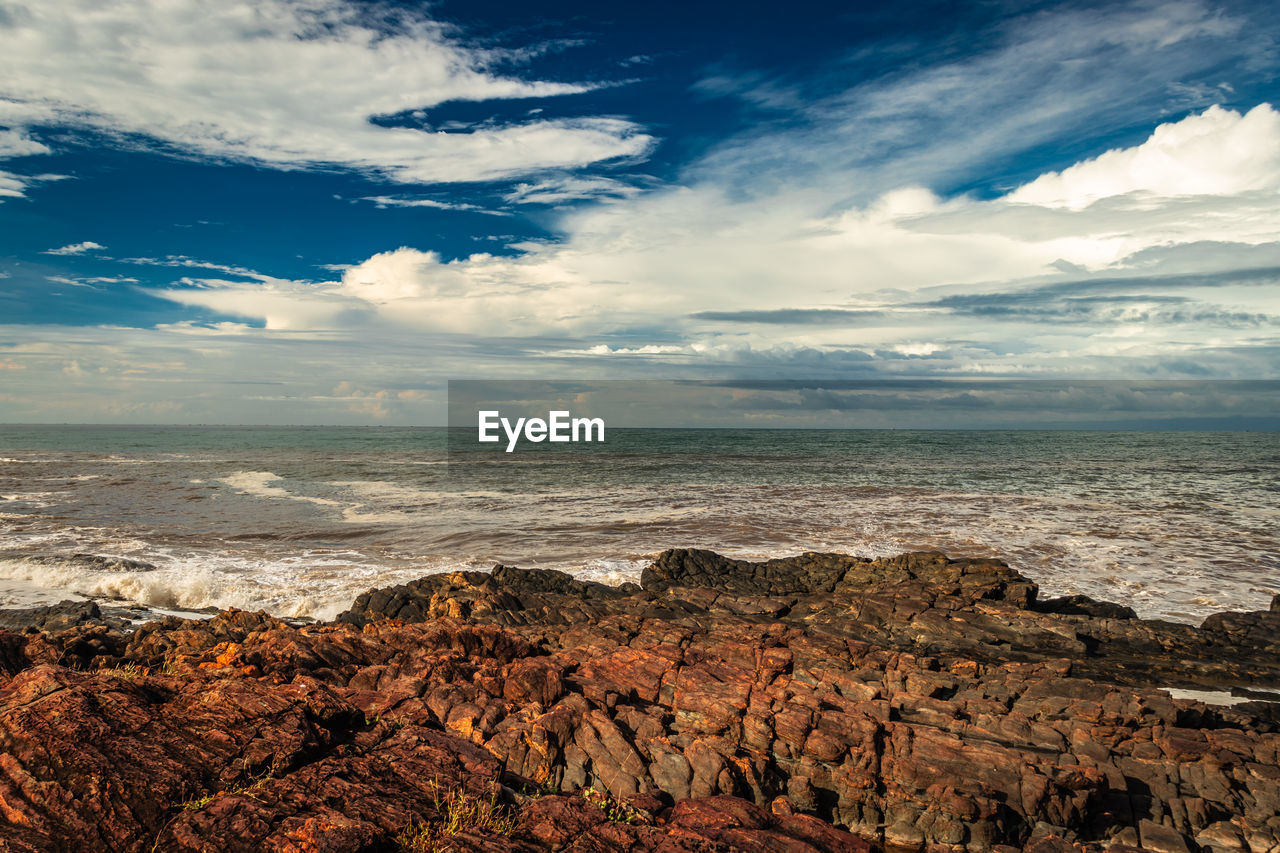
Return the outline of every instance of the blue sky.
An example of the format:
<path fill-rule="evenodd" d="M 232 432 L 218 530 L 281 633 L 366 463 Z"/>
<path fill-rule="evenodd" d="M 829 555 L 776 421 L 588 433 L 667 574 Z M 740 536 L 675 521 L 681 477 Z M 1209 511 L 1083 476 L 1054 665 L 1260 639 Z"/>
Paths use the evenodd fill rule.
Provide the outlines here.
<path fill-rule="evenodd" d="M 1280 114 L 1276 113 L 1279 23 L 1268 3 L 701 3 L 589 4 L 288 2 L 282 1 L 0 2 L 0 422 L 441 423 L 448 378 L 733 379 L 1015 378 L 1280 379 Z"/>

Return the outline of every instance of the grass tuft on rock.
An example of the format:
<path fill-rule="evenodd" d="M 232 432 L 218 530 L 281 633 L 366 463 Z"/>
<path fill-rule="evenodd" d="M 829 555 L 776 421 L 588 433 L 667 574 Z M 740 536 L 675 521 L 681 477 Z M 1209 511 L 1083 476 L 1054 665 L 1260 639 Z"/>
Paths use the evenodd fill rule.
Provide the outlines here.
<path fill-rule="evenodd" d="M 444 791 L 432 784 L 432 797 L 436 818 L 428 821 L 416 821 L 405 828 L 396 838 L 397 849 L 403 853 L 440 853 L 451 849 L 452 838 L 465 833 L 476 833 L 486 835 L 509 836 L 516 828 L 516 819 L 504 805 L 499 802 L 496 788 L 487 798 L 474 796 L 459 788 Z"/>

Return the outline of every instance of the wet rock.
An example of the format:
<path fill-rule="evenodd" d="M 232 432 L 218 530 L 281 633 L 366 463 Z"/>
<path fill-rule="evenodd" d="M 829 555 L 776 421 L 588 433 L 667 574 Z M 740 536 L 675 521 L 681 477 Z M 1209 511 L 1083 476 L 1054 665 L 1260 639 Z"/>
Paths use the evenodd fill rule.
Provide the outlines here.
<path fill-rule="evenodd" d="M 0 609 L 0 629 L 18 632 L 29 630 L 37 631 L 58 632 L 77 626 L 103 623 L 103 615 L 97 604 L 92 601 L 65 600 L 57 604 L 27 608 Z"/>
<path fill-rule="evenodd" d="M 155 570 L 156 566 L 146 562 L 118 556 L 77 553 L 68 555 L 23 555 L 15 558 L 34 564 L 67 567 L 99 572 L 143 572 Z"/>
<path fill-rule="evenodd" d="M 1038 602 L 1034 607 L 1038 612 L 1072 615 L 1080 615 L 1098 618 L 1117 619 L 1137 619 L 1137 614 L 1132 608 L 1114 603 L 1097 600 L 1085 595 L 1070 595 Z"/>
<path fill-rule="evenodd" d="M 1266 611 L 1244 612 L 1227 612 L 1214 614 L 1206 618 L 1202 624 L 1202 630 L 1207 633 L 1223 636 L 1226 641 L 1236 644 L 1245 644 L 1271 651 L 1280 651 L 1280 611 L 1274 610 Z"/>

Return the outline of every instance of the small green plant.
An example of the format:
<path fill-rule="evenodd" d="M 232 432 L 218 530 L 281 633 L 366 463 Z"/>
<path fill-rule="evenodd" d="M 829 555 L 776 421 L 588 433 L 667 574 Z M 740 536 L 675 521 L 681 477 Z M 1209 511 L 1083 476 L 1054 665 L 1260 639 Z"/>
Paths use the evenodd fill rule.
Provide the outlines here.
<path fill-rule="evenodd" d="M 600 808 L 609 822 L 629 824 L 643 820 L 641 814 L 628 804 L 620 802 L 607 792 L 598 790 L 592 786 L 580 790 L 580 795 Z"/>
<path fill-rule="evenodd" d="M 160 671 L 162 675 L 171 676 L 183 675 L 188 674 L 183 670 L 179 669 L 176 658 L 172 656 L 166 656 L 164 660 Z"/>
<path fill-rule="evenodd" d="M 180 807 L 188 812 L 202 809 L 219 796 L 230 795 L 245 795 L 252 796 L 263 787 L 271 777 L 270 771 L 260 776 L 255 778 L 252 782 L 233 785 L 221 791 L 205 795 L 201 797 L 181 803 Z"/>
<path fill-rule="evenodd" d="M 112 675 L 128 681 L 136 681 L 139 677 L 144 677 L 150 674 L 150 669 L 147 667 L 140 667 L 134 662 L 131 661 L 114 667 L 102 667 L 99 672 Z"/>
<path fill-rule="evenodd" d="M 541 782 L 539 783 L 533 783 L 527 793 L 536 798 L 560 794 L 560 790 L 558 786 L 550 782 Z"/>
<path fill-rule="evenodd" d="M 490 835 L 509 836 L 516 828 L 516 819 L 497 799 L 498 794 L 496 787 L 487 798 L 476 797 L 459 788 L 443 791 L 433 782 L 431 786 L 433 804 L 436 814 L 435 819 L 430 821 L 414 821 L 395 838 L 398 850 L 404 853 L 438 853 L 451 849 L 453 837 L 466 832 L 477 832 Z"/>
<path fill-rule="evenodd" d="M 215 794 L 209 794 L 199 798 L 188 801 L 181 804 L 181 808 L 186 811 L 193 811 L 202 809 L 214 800 Z"/>

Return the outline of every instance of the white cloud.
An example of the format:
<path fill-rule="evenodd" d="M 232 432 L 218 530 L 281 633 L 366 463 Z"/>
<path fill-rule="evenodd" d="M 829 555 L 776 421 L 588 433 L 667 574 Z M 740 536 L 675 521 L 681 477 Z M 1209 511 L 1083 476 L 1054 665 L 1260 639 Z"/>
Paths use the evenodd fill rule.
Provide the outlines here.
<path fill-rule="evenodd" d="M 534 182 L 520 183 L 504 196 L 507 201 L 518 204 L 559 204 L 586 199 L 603 199 L 631 197 L 642 192 L 640 187 L 615 179 L 596 176 L 571 176 L 565 175 L 546 178 Z"/>
<path fill-rule="evenodd" d="M 11 115 L 6 101 L 0 99 L 0 160 L 26 156 L 47 154 L 51 151 L 45 144 L 33 138 L 25 128 L 7 126 L 17 123 Z M 60 176 L 49 176 L 31 177 L 0 170 L 0 199 L 25 197 L 26 188 L 42 180 L 54 179 Z"/>
<path fill-rule="evenodd" d="M 48 418 L 69 422 L 340 423 L 368 423 L 371 406 L 353 411 L 362 400 L 379 408 L 388 422 L 438 423 L 444 408 L 444 389 L 424 390 L 422 367 L 424 356 L 445 370 L 460 373 L 469 359 L 423 341 L 419 335 L 384 335 L 374 347 L 361 342 L 264 330 L 230 322 L 213 325 L 173 324 L 150 329 L 18 325 L 0 327 L 7 344 L 0 368 L 5 374 L 5 394 L 0 395 L 0 418 L 7 422 L 43 422 Z M 297 368 L 301 361 L 308 366 L 299 376 Z"/>
<path fill-rule="evenodd" d="M 52 151 L 46 145 L 34 139 L 24 130 L 0 129 L 0 159 L 6 159 L 15 157 L 47 154 Z"/>
<path fill-rule="evenodd" d="M 208 279 L 187 282 L 198 286 L 156 292 L 161 296 L 182 304 L 206 308 L 225 315 L 250 318 L 262 321 L 267 329 L 277 331 L 322 331 L 356 325 L 367 309 L 327 290 L 304 283 L 273 279 L 267 279 L 259 284 Z"/>
<path fill-rule="evenodd" d="M 1257 157 L 1215 161 L 1216 196 L 1159 197 L 1135 207 L 1126 196 L 1108 197 L 1078 211 L 1026 201 L 1023 187 L 995 200 L 943 199 L 918 186 L 894 190 L 867 204 L 830 209 L 824 195 L 800 188 L 760 203 L 728 197 L 713 184 L 668 189 L 577 211 L 563 220 L 563 241 L 525 244 L 515 256 L 478 255 L 446 262 L 438 254 L 405 247 L 373 256 L 330 282 L 204 282 L 204 287 L 166 290 L 164 298 L 266 323 L 267 329 L 340 331 L 361 336 L 383 329 L 485 339 L 571 337 L 583 343 L 551 351 L 607 359 L 666 356 L 712 364 L 798 365 L 826 353 L 904 360 L 887 370 L 915 370 L 924 358 L 933 370 L 1052 372 L 1163 358 L 1189 350 L 1188 330 L 1214 330 L 1213 346 L 1267 344 L 1280 301 L 1252 281 L 1213 281 L 1214 274 L 1241 266 L 1245 246 L 1256 246 L 1255 266 L 1280 259 L 1280 197 L 1253 189 Z M 1219 108 L 1159 127 L 1151 140 L 1186 136 L 1189 127 L 1208 149 L 1230 147 L 1244 122 L 1257 127 L 1248 150 L 1256 154 L 1280 146 L 1280 128 L 1265 105 L 1244 116 Z M 1192 272 L 1210 276 L 1201 286 L 1179 285 L 1176 298 L 1142 277 Z M 1128 294 L 1114 301 L 1098 301 L 1086 282 L 1095 277 L 1135 281 L 1134 288 L 1114 282 L 1104 294 Z M 695 315 L 777 311 L 767 323 Z M 1078 300 L 1070 291 L 1038 295 L 1037 288 L 1074 280 L 1084 281 Z M 1098 336 L 1119 326 L 1131 329 L 1124 346 Z M 991 304 L 946 301 L 950 296 L 992 294 Z M 1110 157 L 1132 160 L 1152 144 L 1150 140 Z M 796 308 L 826 311 L 820 323 L 808 321 Z"/>
<path fill-rule="evenodd" d="M 494 71 L 499 64 L 517 62 L 533 54 L 462 46 L 443 25 L 408 13 L 376 20 L 369 10 L 345 0 L 151 0 L 106 4 L 92 0 L 24 4 L 0 0 L 0 113 L 14 136 L 2 145 L 33 147 L 21 127 L 67 125 L 118 134 L 137 135 L 202 156 L 248 161 L 281 168 L 333 165 L 376 172 L 399 182 L 437 182 L 486 180 L 643 155 L 653 142 L 636 124 L 610 116 L 487 123 L 464 132 L 381 126 L 370 119 L 435 107 L 448 101 L 557 96 L 585 91 L 591 85 L 520 79 Z"/>
<path fill-rule="evenodd" d="M 84 242 L 66 245 L 62 247 L 45 251 L 44 254 L 65 256 L 72 255 L 80 255 L 88 252 L 103 250 L 108 247 L 92 241 L 82 241 Z"/>
<path fill-rule="evenodd" d="M 111 419 L 111 401 L 159 404 L 181 387 L 184 420 L 324 422 L 371 416 L 425 420 L 418 402 L 393 394 L 430 376 L 747 376 L 1172 376 L 1275 377 L 1280 369 L 1280 286 L 1280 205 L 1274 158 L 1280 142 L 1275 110 L 1263 104 L 1243 114 L 1216 107 L 1156 126 L 1171 80 L 1186 81 L 1175 97 L 1182 105 L 1202 72 L 1251 62 L 1251 28 L 1193 3 L 1024 17 L 987 51 L 943 64 L 907 69 L 798 106 L 792 121 L 773 122 L 714 148 L 668 186 L 629 193 L 603 179 L 576 187 L 616 195 L 609 202 L 570 209 L 552 222 L 560 237 L 513 247 L 514 254 L 445 259 L 426 246 L 397 248 L 335 270 L 327 281 L 287 281 L 248 269 L 176 256 L 131 261 L 178 269 L 193 277 L 154 294 L 241 321 L 173 324 L 153 330 L 8 328 L 5 359 L 24 368 L 7 419 L 94 419 Z M 957 179 L 981 178 L 1027 149 L 1131 131 L 1135 121 L 1149 121 L 1150 138 L 1106 154 L 1092 152 L 987 201 L 947 192 Z M 512 191 L 512 202 L 553 203 L 578 179 L 541 174 Z M 66 387 L 56 384 L 71 359 L 93 380 Z M 274 386 L 249 393 L 233 383 L 247 376 Z"/>
<path fill-rule="evenodd" d="M 1215 106 L 1198 115 L 1159 126 L 1145 143 L 1132 148 L 1112 150 L 1060 172 L 1048 173 L 1008 194 L 1009 201 L 1079 210 L 1099 200 L 1132 193 L 1159 198 L 1200 195 L 1225 196 L 1248 192 L 1280 189 L 1280 115 L 1268 104 L 1259 105 L 1244 115 Z"/>
<path fill-rule="evenodd" d="M 120 262 L 138 265 L 198 269 L 206 270 L 253 279 L 265 282 L 271 281 L 272 277 L 243 267 L 214 263 L 179 255 L 170 255 L 163 258 L 123 258 Z"/>
<path fill-rule="evenodd" d="M 33 185 L 41 183 L 67 179 L 70 176 L 54 174 L 20 175 L 0 169 L 0 200 L 7 198 L 24 198 L 26 190 Z"/>
<path fill-rule="evenodd" d="M 22 176 L 2 170 L 0 170 L 0 198 L 20 198 L 25 195 L 25 191 L 30 182 Z"/>
<path fill-rule="evenodd" d="M 316 283 L 266 279 L 260 284 L 203 279 L 193 282 L 201 286 L 159 290 L 155 294 L 179 303 L 198 306 L 225 314 L 262 320 L 268 329 L 289 330 L 385 327 L 422 332 L 508 336 L 560 333 L 605 321 L 616 324 L 649 318 L 656 303 L 652 295 L 629 289 L 600 287 L 551 251 L 545 258 L 533 252 L 519 258 L 480 254 L 454 262 L 443 262 L 437 253 L 404 248 L 381 253 L 345 270 L 339 282 Z"/>
<path fill-rule="evenodd" d="M 1160 117 L 1162 108 L 1205 108 L 1217 100 L 1209 89 L 1202 94 L 1209 99 L 1189 103 L 1186 86 L 1172 95 L 1169 83 L 1193 84 L 1207 77 L 1219 82 L 1225 66 L 1245 80 L 1251 72 L 1265 80 L 1275 60 L 1270 22 L 1230 16 L 1198 0 L 1171 0 L 1157 4 L 1129 3 L 1076 8 L 1062 7 L 1010 17 L 1002 27 L 982 35 L 985 48 L 949 61 L 904 67 L 896 53 L 866 58 L 884 73 L 821 97 L 798 93 L 792 98 L 795 121 L 788 130 L 773 120 L 719 144 L 690 169 L 690 177 L 762 199 L 797 185 L 819 188 L 830 201 L 855 200 L 863 203 L 900 186 L 917 184 L 940 189 L 1003 169 L 1025 152 L 1132 130 L 1136 117 Z M 754 90 L 763 87 L 775 106 L 783 106 L 773 94 L 789 85 L 745 71 L 740 99 L 755 102 Z"/>
<path fill-rule="evenodd" d="M 138 284 L 138 279 L 132 277 L 112 276 L 77 276 L 51 275 L 45 277 L 48 281 L 52 282 L 96 289 L 95 285 L 108 284 Z"/>
<path fill-rule="evenodd" d="M 448 202 L 430 198 L 412 198 L 381 195 L 383 196 L 362 197 L 361 201 L 370 201 L 380 208 L 413 208 L 417 207 L 444 210 L 466 211 L 501 216 L 511 216 L 507 211 L 493 210 L 475 204 L 456 202 Z"/>

